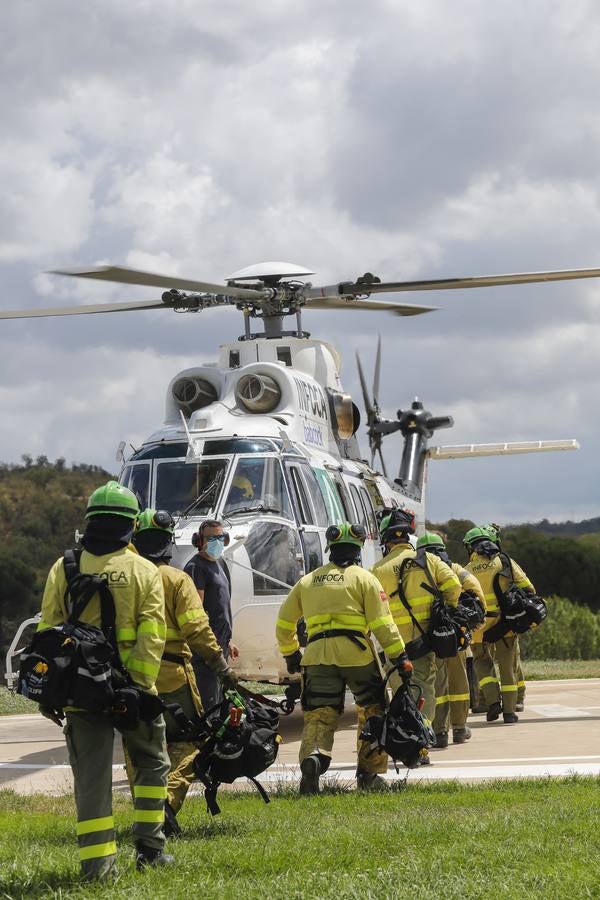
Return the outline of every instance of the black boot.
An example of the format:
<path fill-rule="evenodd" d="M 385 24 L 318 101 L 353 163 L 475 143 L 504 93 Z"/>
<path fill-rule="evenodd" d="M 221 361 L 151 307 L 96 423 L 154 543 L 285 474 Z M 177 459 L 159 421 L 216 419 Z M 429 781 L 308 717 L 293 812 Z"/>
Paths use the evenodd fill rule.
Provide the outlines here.
<path fill-rule="evenodd" d="M 166 853 L 161 849 L 150 847 L 140 842 L 136 842 L 136 867 L 138 871 L 142 871 L 146 866 L 157 867 L 167 866 L 173 864 L 175 860 L 173 856 Z"/>
<path fill-rule="evenodd" d="M 486 717 L 487 722 L 491 722 L 495 721 L 500 718 L 501 708 L 501 702 L 496 702 L 489 705 L 488 711 Z"/>
<path fill-rule="evenodd" d="M 321 772 L 321 763 L 319 755 L 315 753 L 308 756 L 300 762 L 300 767 L 302 775 L 300 783 L 299 793 L 304 796 L 318 794 L 320 790 L 319 780 Z"/>
<path fill-rule="evenodd" d="M 165 819 L 163 827 L 163 831 L 166 837 L 178 837 L 182 835 L 182 830 L 177 820 L 176 814 L 168 801 L 165 801 Z"/>
<path fill-rule="evenodd" d="M 446 749 L 448 746 L 449 740 L 447 732 L 440 732 L 436 734 L 436 739 L 433 747 L 437 749 Z"/>
<path fill-rule="evenodd" d="M 507 712 L 503 714 L 503 719 L 505 724 L 513 724 L 519 721 L 517 714 L 513 713 Z"/>

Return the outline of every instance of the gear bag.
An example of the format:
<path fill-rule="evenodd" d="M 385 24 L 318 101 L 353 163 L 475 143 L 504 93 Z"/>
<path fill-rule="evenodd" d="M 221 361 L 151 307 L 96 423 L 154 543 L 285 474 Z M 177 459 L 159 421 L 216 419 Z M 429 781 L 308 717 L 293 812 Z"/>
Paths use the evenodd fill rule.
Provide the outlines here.
<path fill-rule="evenodd" d="M 457 637 L 459 651 L 465 651 L 472 641 L 472 632 L 475 628 L 483 623 L 485 619 L 485 612 L 479 600 L 475 594 L 470 591 L 463 591 L 459 598 L 458 607 L 449 609 L 449 615 L 455 626 Z"/>
<path fill-rule="evenodd" d="M 493 585 L 500 612 L 500 620 L 483 634 L 484 642 L 496 642 L 510 632 L 517 634 L 522 634 L 540 625 L 547 616 L 547 608 L 544 599 L 536 594 L 516 586 L 514 582 L 514 574 L 510 557 L 501 551 L 502 569 L 494 576 Z M 509 586 L 504 592 L 500 586 L 500 576 L 506 577 L 510 582 Z"/>
<path fill-rule="evenodd" d="M 195 725 L 196 737 L 205 741 L 194 760 L 195 774 L 205 787 L 205 796 L 209 812 L 214 816 L 220 812 L 216 797 L 220 783 L 233 783 L 237 778 L 246 777 L 252 782 L 267 804 L 269 799 L 262 785 L 255 779 L 275 762 L 281 740 L 279 732 L 279 715 L 275 705 L 271 706 L 259 701 L 255 696 L 243 696 L 237 691 L 226 691 L 223 701 L 208 711 Z"/>
<path fill-rule="evenodd" d="M 67 585 L 65 599 L 69 613 L 65 623 L 37 632 L 21 657 L 17 690 L 24 696 L 51 709 L 60 709 L 71 706 L 93 712 L 101 712 L 111 708 L 115 697 L 115 690 L 127 684 L 128 678 L 122 667 L 116 646 L 114 601 L 105 580 L 97 575 L 84 575 L 79 572 L 81 550 L 66 550 L 63 561 Z M 97 592 L 100 596 L 102 628 L 78 621 L 88 603 Z"/>
<path fill-rule="evenodd" d="M 403 684 L 395 693 L 384 715 L 371 716 L 366 722 L 359 739 L 369 742 L 371 752 L 384 751 L 391 757 L 396 765 L 400 762 L 410 769 L 418 765 L 421 751 L 436 739 L 432 727 L 426 724 L 419 707 L 422 696 L 422 691 L 418 688 L 419 695 L 416 701 L 411 691 L 416 685 Z M 391 674 L 392 669 L 385 677 L 386 683 Z"/>
<path fill-rule="evenodd" d="M 406 652 L 411 660 L 417 659 L 429 652 L 433 651 L 438 658 L 448 658 L 456 655 L 459 648 L 459 641 L 457 633 L 457 627 L 449 614 L 448 609 L 428 568 L 425 552 L 421 547 L 414 557 L 405 558 L 400 567 L 398 587 L 398 596 L 411 617 L 413 623 L 420 632 L 420 637 L 406 644 Z M 429 584 L 423 582 L 421 586 L 435 597 L 431 609 L 430 621 L 427 632 L 422 628 L 414 615 L 406 596 L 403 585 L 403 575 L 409 563 L 418 565 L 424 572 Z"/>

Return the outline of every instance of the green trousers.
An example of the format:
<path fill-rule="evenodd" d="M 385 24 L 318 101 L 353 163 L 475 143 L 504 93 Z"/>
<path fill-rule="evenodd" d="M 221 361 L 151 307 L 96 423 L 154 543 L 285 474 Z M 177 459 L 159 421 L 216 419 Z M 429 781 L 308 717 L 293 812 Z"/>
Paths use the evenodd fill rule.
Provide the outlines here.
<path fill-rule="evenodd" d="M 486 642 L 472 645 L 475 668 L 479 680 L 479 684 L 488 706 L 502 700 L 503 712 L 508 713 L 514 712 L 516 707 L 518 686 L 517 665 L 517 638 L 507 636 L 492 644 Z M 496 674 L 494 660 L 497 664 L 500 678 Z"/>
<path fill-rule="evenodd" d="M 435 702 L 435 685 L 437 672 L 436 657 L 432 651 L 413 661 L 413 668 L 412 683 L 417 685 L 421 689 L 424 702 L 422 712 L 425 719 L 428 724 L 432 724 L 435 716 L 436 703 Z"/>
<path fill-rule="evenodd" d="M 86 879 L 109 877 L 114 868 L 116 855 L 115 831 L 112 810 L 112 772 L 114 729 L 110 716 L 80 712 L 67 712 L 64 731 L 74 780 L 74 789 L 77 814 L 77 833 L 81 870 Z M 150 723 L 140 722 L 136 728 L 123 733 L 123 742 L 135 769 L 134 792 L 134 823 L 133 830 L 135 841 L 156 849 L 162 849 L 165 840 L 162 828 L 164 817 L 164 802 L 167 793 L 166 784 L 169 765 L 165 740 L 165 724 L 162 716 Z"/>
<path fill-rule="evenodd" d="M 454 657 L 436 660 L 437 669 L 435 687 L 435 715 L 433 726 L 435 733 L 448 732 L 450 723 L 453 729 L 464 728 L 467 721 L 470 699 L 470 692 L 466 668 L 465 652 L 459 652 Z"/>
<path fill-rule="evenodd" d="M 374 661 L 365 666 L 344 667 L 331 665 L 306 666 L 303 671 L 302 705 L 304 712 L 304 722 L 299 757 L 299 762 L 314 753 L 331 760 L 334 738 L 340 714 L 343 710 L 346 685 L 353 694 L 358 708 L 359 718 L 357 735 L 360 735 L 364 723 L 371 715 L 382 715 L 384 711 L 384 691 L 382 679 Z M 386 772 L 388 765 L 388 754 L 370 751 L 368 744 L 357 736 L 357 768 L 361 772 L 377 773 Z"/>
<path fill-rule="evenodd" d="M 516 663 L 517 669 L 516 668 L 517 680 L 517 703 L 524 703 L 526 690 L 526 684 L 521 661 L 521 657 L 519 639 L 517 635 L 516 640 L 516 649 L 517 659 Z"/>

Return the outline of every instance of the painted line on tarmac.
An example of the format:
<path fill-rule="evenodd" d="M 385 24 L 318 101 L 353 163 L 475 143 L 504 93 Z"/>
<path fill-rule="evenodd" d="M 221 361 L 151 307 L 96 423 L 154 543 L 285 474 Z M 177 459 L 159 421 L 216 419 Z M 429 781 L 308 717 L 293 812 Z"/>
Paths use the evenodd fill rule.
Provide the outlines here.
<path fill-rule="evenodd" d="M 571 707 L 561 704 L 536 704 L 534 705 L 528 704 L 527 708 L 528 712 L 535 712 L 543 717 L 552 718 L 569 718 L 571 719 L 575 717 L 582 718 L 590 717 L 590 713 L 581 709 L 580 707 Z"/>
<path fill-rule="evenodd" d="M 485 766 L 469 770 L 457 767 L 430 767 L 408 771 L 410 781 L 432 781 L 455 780 L 470 781 L 477 780 L 561 777 L 566 777 L 574 774 L 590 776 L 600 776 L 600 763 L 563 764 L 516 766 Z M 266 785 L 281 783 L 289 784 L 301 776 L 297 766 L 296 771 L 278 772 L 268 771 L 257 779 Z M 350 775 L 348 769 L 337 767 L 329 770 L 321 779 L 325 783 L 339 779 L 350 781 L 354 780 L 354 774 Z M 402 780 L 407 775 L 407 770 L 401 768 L 398 774 L 391 772 L 384 773 L 381 777 L 388 781 Z M 355 770 L 355 763 L 350 769 Z"/>

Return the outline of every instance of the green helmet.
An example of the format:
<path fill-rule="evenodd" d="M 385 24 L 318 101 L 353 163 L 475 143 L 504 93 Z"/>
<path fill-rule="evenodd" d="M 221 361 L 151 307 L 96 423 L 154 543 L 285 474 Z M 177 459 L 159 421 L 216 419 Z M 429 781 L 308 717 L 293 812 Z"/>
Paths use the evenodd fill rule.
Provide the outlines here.
<path fill-rule="evenodd" d="M 436 547 L 443 550 L 446 550 L 445 542 L 439 534 L 432 532 L 425 532 L 417 541 L 417 549 L 421 548 Z"/>
<path fill-rule="evenodd" d="M 500 538 L 500 533 L 501 531 L 500 526 L 494 523 L 490 523 L 481 527 L 487 534 L 490 540 L 497 542 Z"/>
<path fill-rule="evenodd" d="M 141 512 L 137 520 L 136 527 L 136 534 L 150 530 L 163 532 L 173 536 L 175 523 L 173 518 L 169 512 L 164 510 L 156 510 L 148 508 Z"/>
<path fill-rule="evenodd" d="M 400 540 L 408 534 L 414 534 L 416 526 L 414 511 L 407 509 L 393 509 L 390 513 L 386 515 L 381 519 L 379 527 L 381 540 L 385 542 L 391 542 L 393 539 Z"/>
<path fill-rule="evenodd" d="M 89 498 L 85 515 L 86 519 L 98 515 L 119 515 L 126 518 L 135 519 L 139 513 L 139 505 L 136 496 L 132 491 L 112 480 L 94 491 Z"/>
<path fill-rule="evenodd" d="M 497 537 L 488 530 L 489 526 L 476 526 L 467 531 L 463 539 L 463 543 L 468 547 L 472 544 L 480 540 L 490 540 L 495 541 Z"/>
<path fill-rule="evenodd" d="M 359 523 L 352 523 L 344 522 L 337 525 L 329 526 L 326 532 L 327 550 L 333 545 L 345 543 L 352 544 L 362 548 L 366 539 L 367 535 L 365 526 Z"/>

